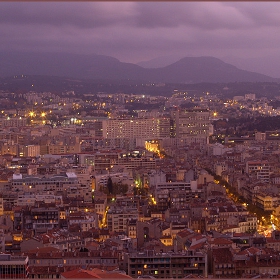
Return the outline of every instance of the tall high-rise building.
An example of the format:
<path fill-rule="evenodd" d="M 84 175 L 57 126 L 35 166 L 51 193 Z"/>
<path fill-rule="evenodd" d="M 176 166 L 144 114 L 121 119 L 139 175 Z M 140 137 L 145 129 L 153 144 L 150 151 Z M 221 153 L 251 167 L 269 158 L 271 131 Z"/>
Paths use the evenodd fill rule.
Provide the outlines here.
<path fill-rule="evenodd" d="M 189 110 L 183 109 L 179 109 L 171 112 L 171 137 L 184 139 L 189 138 L 204 138 L 208 139 L 209 135 L 210 119 L 209 121 L 210 114 L 208 110 L 202 109 L 195 109 Z"/>

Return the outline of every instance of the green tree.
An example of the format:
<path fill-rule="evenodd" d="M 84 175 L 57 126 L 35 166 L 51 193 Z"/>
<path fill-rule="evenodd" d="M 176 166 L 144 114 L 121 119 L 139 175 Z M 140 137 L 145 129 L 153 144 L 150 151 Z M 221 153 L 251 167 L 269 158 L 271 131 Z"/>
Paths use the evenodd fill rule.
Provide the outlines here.
<path fill-rule="evenodd" d="M 114 195 L 119 194 L 125 194 L 128 190 L 128 185 L 126 184 L 118 183 L 114 183 L 113 186 L 113 193 Z"/>
<path fill-rule="evenodd" d="M 109 194 L 112 194 L 113 192 L 113 183 L 111 177 L 109 177 L 107 181 L 107 187 Z"/>

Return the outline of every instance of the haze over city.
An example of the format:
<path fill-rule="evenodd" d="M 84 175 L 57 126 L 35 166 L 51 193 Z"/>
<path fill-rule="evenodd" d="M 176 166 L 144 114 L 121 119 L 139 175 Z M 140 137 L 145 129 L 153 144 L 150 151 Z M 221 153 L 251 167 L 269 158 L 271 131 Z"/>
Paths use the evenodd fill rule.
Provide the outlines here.
<path fill-rule="evenodd" d="M 98 54 L 112 56 L 124 62 L 136 63 L 153 59 L 160 57 L 160 60 L 146 65 L 150 67 L 164 66 L 186 56 L 211 56 L 219 58 L 240 68 L 268 75 L 275 78 L 280 78 L 280 60 L 279 55 L 280 39 L 278 35 L 280 20 L 280 3 L 276 2 L 81 2 L 0 2 L 0 32 L 1 40 L 0 51 L 59 52 L 86 54 Z"/>

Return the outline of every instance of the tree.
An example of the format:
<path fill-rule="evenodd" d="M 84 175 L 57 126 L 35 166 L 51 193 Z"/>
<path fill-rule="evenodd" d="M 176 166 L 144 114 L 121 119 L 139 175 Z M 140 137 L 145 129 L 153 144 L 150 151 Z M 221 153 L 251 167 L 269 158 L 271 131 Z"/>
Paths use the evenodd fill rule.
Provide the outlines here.
<path fill-rule="evenodd" d="M 113 192 L 113 183 L 111 177 L 109 177 L 107 183 L 107 187 L 109 194 L 112 194 Z"/>
<path fill-rule="evenodd" d="M 114 183 L 113 186 L 113 193 L 114 195 L 121 194 L 125 194 L 128 190 L 128 185 L 126 184 L 118 183 Z"/>

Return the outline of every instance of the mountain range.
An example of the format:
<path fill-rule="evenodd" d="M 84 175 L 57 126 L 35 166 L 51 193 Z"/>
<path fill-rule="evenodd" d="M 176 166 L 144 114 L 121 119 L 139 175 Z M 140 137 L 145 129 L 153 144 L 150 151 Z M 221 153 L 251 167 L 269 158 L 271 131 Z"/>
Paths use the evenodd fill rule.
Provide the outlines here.
<path fill-rule="evenodd" d="M 80 79 L 121 81 L 127 80 L 141 82 L 164 83 L 182 83 L 186 84 L 201 83 L 248 82 L 279 82 L 279 80 L 265 75 L 240 69 L 219 59 L 212 57 L 185 57 L 167 66 L 155 68 L 145 68 L 136 64 L 122 62 L 113 57 L 93 54 L 94 55 L 85 55 L 62 53 L 2 53 L 0 55 L 0 76 L 5 77 L 17 75 L 39 75 L 65 77 Z"/>

